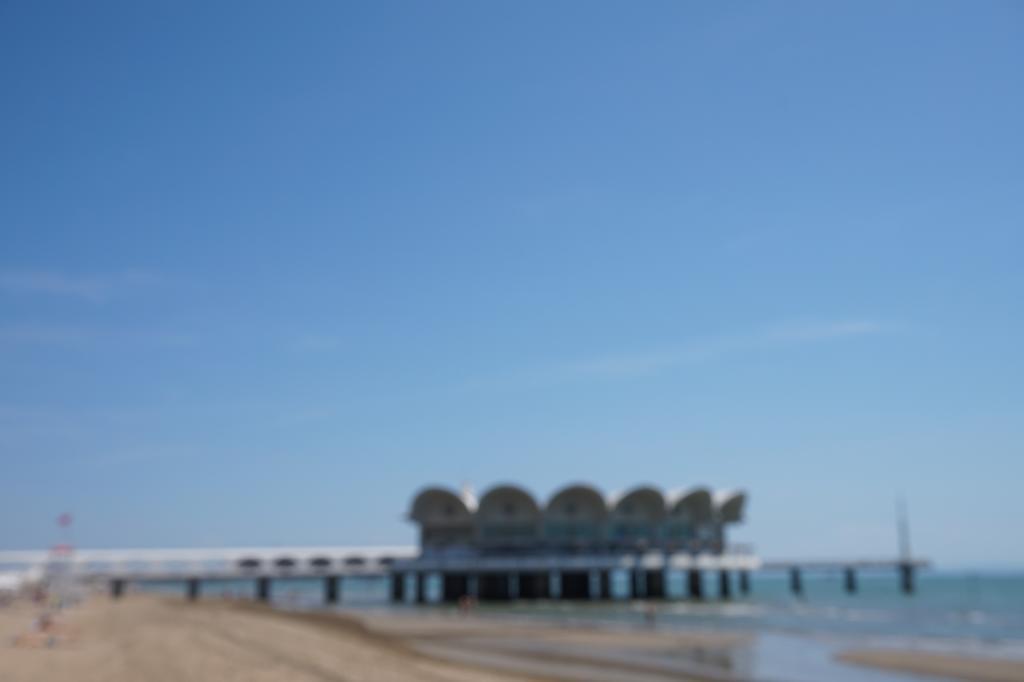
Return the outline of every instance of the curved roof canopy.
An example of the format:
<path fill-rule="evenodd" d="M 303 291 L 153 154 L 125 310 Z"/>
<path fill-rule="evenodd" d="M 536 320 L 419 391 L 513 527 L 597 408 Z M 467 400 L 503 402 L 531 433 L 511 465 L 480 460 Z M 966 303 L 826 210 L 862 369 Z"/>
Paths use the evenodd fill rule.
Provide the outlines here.
<path fill-rule="evenodd" d="M 503 521 L 513 522 L 536 521 L 540 519 L 541 511 L 539 506 L 531 494 L 523 488 L 507 484 L 493 486 L 481 497 L 477 513 L 477 519 L 490 522 Z"/>
<path fill-rule="evenodd" d="M 490 488 L 480 499 L 479 506 L 468 491 L 460 494 L 448 488 L 433 486 L 422 489 L 414 497 L 409 514 L 410 519 L 426 526 L 445 526 L 462 527 L 476 523 L 498 524 L 505 522 L 512 524 L 536 523 L 542 520 L 573 524 L 578 522 L 595 523 L 611 519 L 634 522 L 658 523 L 667 518 L 694 523 L 720 522 L 731 523 L 742 521 L 747 497 L 743 490 L 718 491 L 714 493 L 702 486 L 664 494 L 658 488 L 648 485 L 639 486 L 607 499 L 593 486 L 577 482 L 555 492 L 543 508 L 529 491 L 517 485 L 501 484 Z"/>
<path fill-rule="evenodd" d="M 610 504 L 612 517 L 633 519 L 653 522 L 660 522 L 666 515 L 666 504 L 664 496 L 660 490 L 651 486 L 638 486 L 620 495 L 612 497 Z"/>
<path fill-rule="evenodd" d="M 607 515 L 607 508 L 605 500 L 601 493 L 592 486 L 581 484 L 574 484 L 563 488 L 554 494 L 547 503 L 545 510 L 545 516 L 550 519 L 556 518 L 568 521 L 579 520 L 599 521 L 605 519 Z"/>
<path fill-rule="evenodd" d="M 745 492 L 738 490 L 733 491 L 727 491 L 717 492 L 714 497 L 714 505 L 716 514 L 719 520 L 727 523 L 738 522 L 742 521 L 746 498 Z"/>
<path fill-rule="evenodd" d="M 670 498 L 668 511 L 671 516 L 685 517 L 695 522 L 705 522 L 712 519 L 712 500 L 710 491 L 703 487 L 695 487 L 675 493 Z"/>
<path fill-rule="evenodd" d="M 421 490 L 414 498 L 408 518 L 424 525 L 464 525 L 472 522 L 473 510 L 464 499 L 451 490 L 440 487 L 428 487 Z"/>

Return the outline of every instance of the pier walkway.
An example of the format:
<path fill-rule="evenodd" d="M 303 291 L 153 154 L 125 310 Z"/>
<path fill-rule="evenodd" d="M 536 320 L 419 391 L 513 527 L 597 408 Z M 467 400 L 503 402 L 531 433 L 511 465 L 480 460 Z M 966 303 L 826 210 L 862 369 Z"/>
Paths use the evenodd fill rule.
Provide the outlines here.
<path fill-rule="evenodd" d="M 325 603 L 338 603 L 343 578 L 389 577 L 392 601 L 422 603 L 428 602 L 427 580 L 439 581 L 438 599 L 452 603 L 465 596 L 485 601 L 528 599 L 612 599 L 612 574 L 627 574 L 630 597 L 637 599 L 665 599 L 670 574 L 682 573 L 687 597 L 700 600 L 714 592 L 719 599 L 749 594 L 751 572 L 788 572 L 791 593 L 802 596 L 804 572 L 842 572 L 846 591 L 856 593 L 859 571 L 894 570 L 903 593 L 914 593 L 916 571 L 929 565 L 925 559 L 762 560 L 748 550 L 698 554 L 661 552 L 573 554 L 561 553 L 526 555 L 465 555 L 423 554 L 414 546 L 368 547 L 299 547 L 89 550 L 71 552 L 0 551 L 0 570 L 19 570 L 40 576 L 58 571 L 89 582 L 108 582 L 112 596 L 119 598 L 129 584 L 183 582 L 188 598 L 199 598 L 202 583 L 242 579 L 254 581 L 256 599 L 270 600 L 272 582 L 300 579 L 322 579 Z M 705 589 L 707 575 L 715 580 L 714 590 Z"/>

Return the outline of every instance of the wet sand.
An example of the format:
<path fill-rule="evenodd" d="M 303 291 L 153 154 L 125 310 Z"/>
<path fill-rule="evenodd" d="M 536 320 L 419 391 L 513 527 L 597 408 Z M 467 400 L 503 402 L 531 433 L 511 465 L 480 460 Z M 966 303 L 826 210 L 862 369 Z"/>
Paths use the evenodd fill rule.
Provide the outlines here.
<path fill-rule="evenodd" d="M 1024 661 L 998 660 L 929 652 L 890 650 L 855 650 L 842 653 L 838 658 L 844 662 L 916 674 L 942 676 L 954 679 L 969 680 L 973 682 L 1024 682 Z"/>
<path fill-rule="evenodd" d="M 749 636 L 714 633 L 673 633 L 650 631 L 614 631 L 578 626 L 567 628 L 522 621 L 435 614 L 388 615 L 361 615 L 362 622 L 375 633 L 398 639 L 416 651 L 434 658 L 550 679 L 590 682 L 614 682 L 684 680 L 722 682 L 747 679 L 745 672 L 736 665 L 743 662 L 734 653 L 741 649 L 749 649 Z"/>
<path fill-rule="evenodd" d="M 717 633 L 616 632 L 578 627 L 568 628 L 449 614 L 373 614 L 347 615 L 278 611 L 253 603 L 210 600 L 190 604 L 174 598 L 132 595 L 118 602 L 99 597 L 58 617 L 52 647 L 38 634 L 25 637 L 38 610 L 23 602 L 0 610 L 0 682 L 18 682 L 257 681 L 318 682 L 409 680 L 507 682 L 573 680 L 593 682 L 651 682 L 748 679 L 750 669 L 736 653 L 751 649 L 749 636 Z M 843 656 L 849 663 L 988 682 L 1014 682 L 1024 679 L 1020 664 L 911 652 L 857 651 Z"/>

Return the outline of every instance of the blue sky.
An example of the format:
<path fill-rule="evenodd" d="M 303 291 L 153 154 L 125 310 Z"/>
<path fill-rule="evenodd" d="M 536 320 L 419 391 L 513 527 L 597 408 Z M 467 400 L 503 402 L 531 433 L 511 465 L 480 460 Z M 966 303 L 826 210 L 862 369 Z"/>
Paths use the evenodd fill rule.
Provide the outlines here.
<path fill-rule="evenodd" d="M 544 496 L 565 482 L 584 478 L 610 491 L 638 483 L 747 488 L 750 521 L 734 534 L 769 557 L 883 555 L 896 552 L 893 500 L 899 491 L 908 498 L 915 549 L 947 566 L 1024 567 L 1018 489 L 1024 474 L 1024 206 L 1024 10 L 1019 3 L 547 3 L 9 3 L 0 6 L 0 442 L 0 547 L 17 548 L 52 544 L 57 513 L 75 513 L 75 542 L 89 547 L 412 542 L 413 530 L 402 518 L 408 498 L 421 484 L 520 482 Z"/>

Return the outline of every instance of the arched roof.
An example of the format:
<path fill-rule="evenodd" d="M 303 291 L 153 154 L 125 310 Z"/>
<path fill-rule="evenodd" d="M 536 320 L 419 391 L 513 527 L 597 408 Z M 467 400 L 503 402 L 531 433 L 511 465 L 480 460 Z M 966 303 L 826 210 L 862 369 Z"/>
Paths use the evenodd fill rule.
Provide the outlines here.
<path fill-rule="evenodd" d="M 476 513 L 479 520 L 538 520 L 541 515 L 541 509 L 532 495 L 526 489 L 510 484 L 499 484 L 491 488 L 482 496 Z"/>
<path fill-rule="evenodd" d="M 692 520 L 698 522 L 709 521 L 712 517 L 712 501 L 710 491 L 704 487 L 695 487 L 672 493 L 669 498 L 668 511 L 671 516 L 687 516 Z"/>
<path fill-rule="evenodd" d="M 732 490 L 730 491 L 719 491 L 715 493 L 713 501 L 716 515 L 720 521 L 727 523 L 739 522 L 743 520 L 743 515 L 746 499 L 746 492 L 739 490 Z"/>
<path fill-rule="evenodd" d="M 538 520 L 542 517 L 567 521 L 571 520 L 604 521 L 608 516 L 642 518 L 658 522 L 665 517 L 683 517 L 698 523 L 716 520 L 726 523 L 742 521 L 747 494 L 740 490 L 711 492 L 705 487 L 701 486 L 664 494 L 656 487 L 648 485 L 638 486 L 606 499 L 595 487 L 578 482 L 557 490 L 542 508 L 530 492 L 519 486 L 508 484 L 495 485 L 484 494 L 478 506 L 468 489 L 461 494 L 445 487 L 431 486 L 420 490 L 414 498 L 409 514 L 410 519 L 421 524 L 433 526 L 464 526 L 480 520 L 514 520 L 519 523 Z"/>
<path fill-rule="evenodd" d="M 638 486 L 622 493 L 611 497 L 609 501 L 609 507 L 613 516 L 620 516 L 634 518 L 642 518 L 646 520 L 657 522 L 664 518 L 666 513 L 666 499 L 660 490 L 652 486 Z"/>
<path fill-rule="evenodd" d="M 553 494 L 546 505 L 544 512 L 548 518 L 560 517 L 569 519 L 576 518 L 595 520 L 603 520 L 607 515 L 608 511 L 606 501 L 600 492 L 594 487 L 583 484 L 574 484 L 565 487 Z"/>
<path fill-rule="evenodd" d="M 413 521 L 427 525 L 470 523 L 475 510 L 465 498 L 446 488 L 431 486 L 423 489 L 414 497 L 409 517 Z"/>

